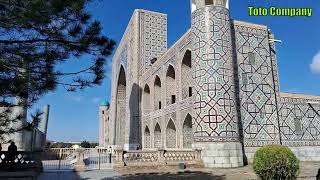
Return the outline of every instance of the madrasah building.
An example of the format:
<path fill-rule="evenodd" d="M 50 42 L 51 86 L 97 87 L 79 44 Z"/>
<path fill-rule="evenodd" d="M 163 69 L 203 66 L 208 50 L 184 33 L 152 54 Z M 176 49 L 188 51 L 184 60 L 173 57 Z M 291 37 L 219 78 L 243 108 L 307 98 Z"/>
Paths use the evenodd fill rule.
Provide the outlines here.
<path fill-rule="evenodd" d="M 201 157 L 206 167 L 238 167 L 243 165 L 245 161 L 251 161 L 255 152 L 259 147 L 269 144 L 280 144 L 290 147 L 301 161 L 320 161 L 320 96 L 313 96 L 280 92 L 278 72 L 274 39 L 274 35 L 266 26 L 235 20 L 230 17 L 229 0 L 191 0 L 192 13 L 190 29 L 176 42 L 168 49 L 167 44 L 167 15 L 161 13 L 144 10 L 135 10 L 114 56 L 112 63 L 112 92 L 111 105 L 104 101 L 100 107 L 100 146 L 116 145 L 126 150 L 177 149 L 201 149 Z"/>

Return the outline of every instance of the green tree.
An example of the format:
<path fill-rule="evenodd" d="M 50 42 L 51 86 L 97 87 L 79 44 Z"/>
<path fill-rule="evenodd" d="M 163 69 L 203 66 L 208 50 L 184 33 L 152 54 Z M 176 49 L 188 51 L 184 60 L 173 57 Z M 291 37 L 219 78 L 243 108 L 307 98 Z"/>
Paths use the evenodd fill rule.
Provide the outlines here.
<path fill-rule="evenodd" d="M 104 77 L 104 66 L 106 62 L 106 57 L 111 54 L 116 43 L 102 34 L 102 28 L 99 21 L 92 19 L 90 14 L 85 8 L 91 0 L 30 0 L 26 1 L 16 0 L 2 0 L 0 3 L 0 92 L 1 96 L 0 135 L 16 132 L 26 128 L 37 126 L 41 113 L 37 112 L 32 118 L 31 123 L 15 128 L 7 125 L 26 117 L 25 114 L 19 114 L 12 118 L 12 108 L 17 106 L 21 107 L 29 108 L 46 93 L 54 91 L 60 85 L 68 91 L 75 91 L 101 84 Z M 80 64 L 90 64 L 86 67 L 68 73 L 62 64 L 73 60 Z M 13 99 L 18 97 L 16 101 Z"/>
<path fill-rule="evenodd" d="M 81 147 L 84 148 L 91 148 L 91 146 L 90 142 L 86 141 L 82 141 L 80 144 Z"/>
<path fill-rule="evenodd" d="M 90 147 L 91 145 L 91 148 L 95 148 L 95 147 L 99 146 L 99 143 L 91 143 Z"/>

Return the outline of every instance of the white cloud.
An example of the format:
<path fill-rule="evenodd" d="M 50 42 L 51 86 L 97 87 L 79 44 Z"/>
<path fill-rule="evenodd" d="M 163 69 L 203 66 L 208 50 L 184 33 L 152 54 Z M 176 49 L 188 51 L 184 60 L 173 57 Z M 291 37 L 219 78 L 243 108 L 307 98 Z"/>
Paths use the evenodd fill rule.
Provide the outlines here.
<path fill-rule="evenodd" d="M 313 58 L 313 60 L 311 64 L 310 65 L 311 71 L 314 73 L 319 73 L 320 75 L 320 50 Z"/>

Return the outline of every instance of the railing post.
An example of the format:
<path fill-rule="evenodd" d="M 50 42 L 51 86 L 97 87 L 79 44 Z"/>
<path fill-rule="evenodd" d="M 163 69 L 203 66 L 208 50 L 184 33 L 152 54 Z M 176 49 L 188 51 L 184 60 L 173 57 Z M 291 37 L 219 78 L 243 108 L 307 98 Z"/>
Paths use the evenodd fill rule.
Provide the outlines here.
<path fill-rule="evenodd" d="M 124 160 L 123 158 L 124 152 L 122 147 L 115 147 L 115 152 L 116 156 L 114 164 L 114 167 L 121 167 L 125 166 Z"/>
<path fill-rule="evenodd" d="M 58 170 L 61 170 L 61 166 L 62 152 L 62 148 L 60 148 L 59 151 L 59 155 L 58 160 L 59 158 L 58 166 Z"/>
<path fill-rule="evenodd" d="M 164 154 L 165 156 L 165 150 L 163 149 L 158 149 L 158 161 L 159 165 L 165 165 L 166 164 Z"/>
<path fill-rule="evenodd" d="M 42 153 L 44 152 L 39 152 L 37 153 L 33 152 L 32 159 L 34 160 L 36 168 L 36 171 L 38 171 L 42 172 L 43 170 L 43 164 L 41 158 L 42 160 Z"/>
<path fill-rule="evenodd" d="M 199 161 L 201 160 L 201 149 L 196 149 L 196 160 Z"/>
<path fill-rule="evenodd" d="M 84 149 L 80 148 L 79 150 L 78 148 L 77 157 L 77 162 L 75 163 L 74 170 L 75 171 L 79 172 L 80 171 L 85 171 L 84 155 Z"/>
<path fill-rule="evenodd" d="M 101 161 L 100 163 L 101 159 L 100 160 L 101 157 L 101 151 L 102 153 L 101 149 L 99 152 L 99 149 L 97 149 L 98 153 L 98 167 L 100 171 L 100 169 Z"/>

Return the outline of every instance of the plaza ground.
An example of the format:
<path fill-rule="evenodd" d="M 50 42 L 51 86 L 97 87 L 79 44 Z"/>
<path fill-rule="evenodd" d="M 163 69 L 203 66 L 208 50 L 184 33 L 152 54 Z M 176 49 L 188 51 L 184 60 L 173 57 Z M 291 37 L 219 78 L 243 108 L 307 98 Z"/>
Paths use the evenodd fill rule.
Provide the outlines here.
<path fill-rule="evenodd" d="M 204 179 L 223 180 L 231 180 L 235 179 L 240 180 L 249 180 L 258 179 L 254 173 L 251 165 L 243 167 L 230 169 L 218 169 L 196 168 L 188 168 L 183 171 L 179 170 L 178 167 L 164 168 L 155 169 L 153 168 L 136 168 L 124 169 L 116 171 L 110 170 L 96 170 L 76 173 L 72 172 L 46 172 L 41 174 L 38 178 L 38 180 L 63 180 L 68 179 L 72 180 L 81 179 L 91 180 L 112 179 L 145 179 L 149 180 L 166 179 L 199 179 L 206 180 Z M 300 174 L 298 178 L 299 179 L 314 180 L 318 170 L 320 167 L 320 162 L 301 162 L 300 167 Z"/>

